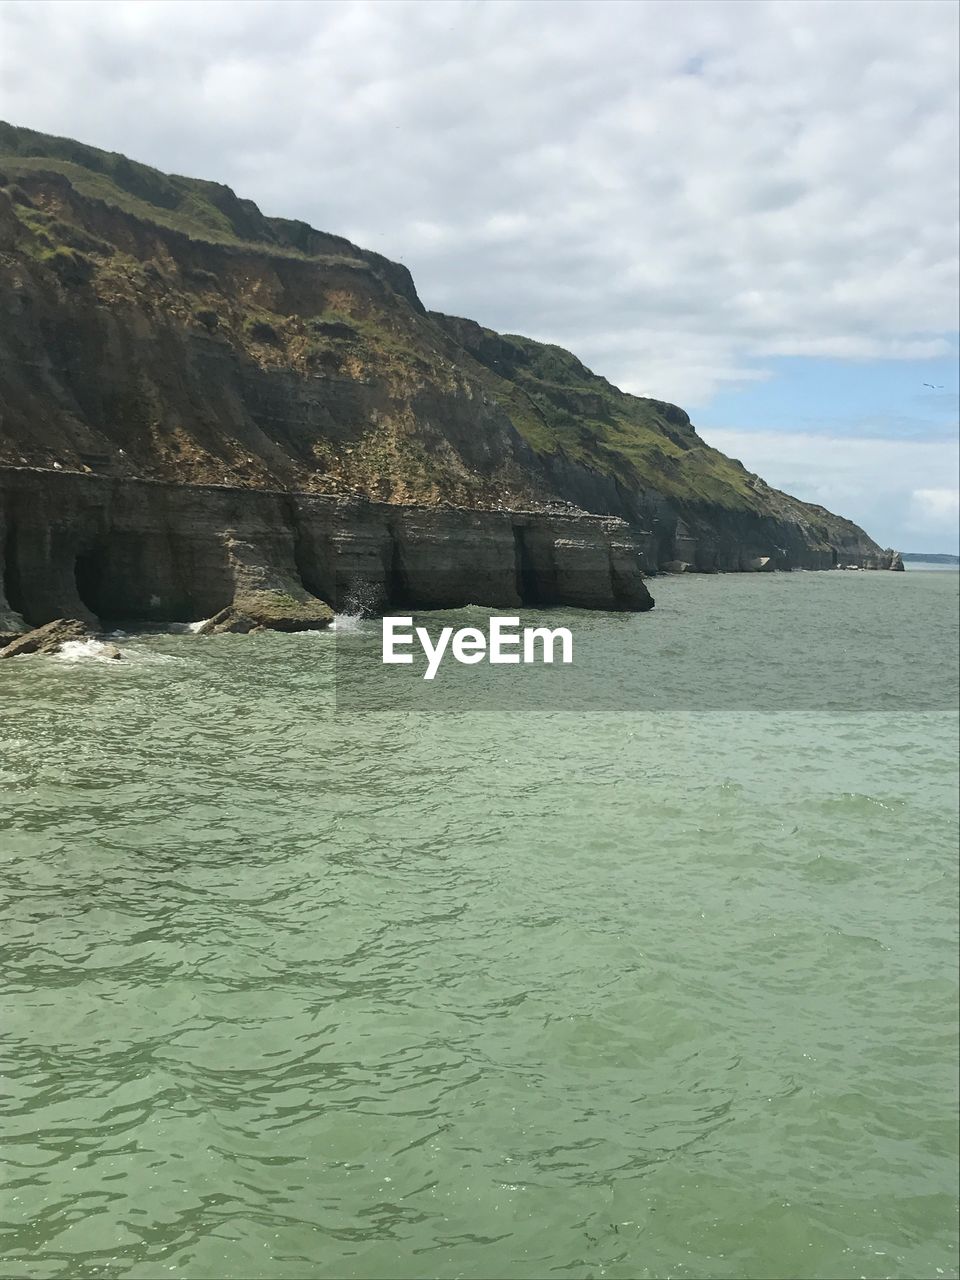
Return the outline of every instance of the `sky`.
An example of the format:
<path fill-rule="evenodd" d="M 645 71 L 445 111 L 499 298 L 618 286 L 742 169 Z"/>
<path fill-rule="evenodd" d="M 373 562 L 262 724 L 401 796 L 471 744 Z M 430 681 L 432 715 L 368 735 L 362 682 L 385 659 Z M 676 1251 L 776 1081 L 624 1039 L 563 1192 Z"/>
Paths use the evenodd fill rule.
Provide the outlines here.
<path fill-rule="evenodd" d="M 457 0 L 200 3 L 28 3 L 0 0 L 0 119 L 80 139 L 170 171 L 224 181 L 268 213 L 300 218 L 406 263 L 425 305 L 567 347 L 622 388 L 682 404 L 707 440 L 778 486 L 858 520 L 877 541 L 909 551 L 958 552 L 958 14 L 953 0 L 649 0 Z"/>

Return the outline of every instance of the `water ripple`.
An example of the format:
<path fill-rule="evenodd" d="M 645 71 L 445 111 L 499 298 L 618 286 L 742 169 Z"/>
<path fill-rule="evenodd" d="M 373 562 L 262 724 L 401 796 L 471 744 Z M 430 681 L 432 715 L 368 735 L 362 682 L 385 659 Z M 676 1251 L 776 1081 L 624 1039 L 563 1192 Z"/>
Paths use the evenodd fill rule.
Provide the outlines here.
<path fill-rule="evenodd" d="M 5 1157 L 0 1275 L 38 1277 L 387 1277 L 902 1276 L 955 1274 L 956 1031 L 956 720 L 945 714 L 676 713 L 436 715 L 331 713 L 335 645 L 365 642 L 362 626 L 332 637 L 122 638 L 130 663 L 0 663 L 0 695 L 13 710 L 0 734 Z M 596 637 L 609 627 L 626 678 L 642 663 L 622 619 L 591 619 Z M 816 608 L 819 575 L 799 575 L 777 607 Z M 693 640 L 658 620 L 665 667 Z M 713 586 L 676 589 L 713 616 Z"/>

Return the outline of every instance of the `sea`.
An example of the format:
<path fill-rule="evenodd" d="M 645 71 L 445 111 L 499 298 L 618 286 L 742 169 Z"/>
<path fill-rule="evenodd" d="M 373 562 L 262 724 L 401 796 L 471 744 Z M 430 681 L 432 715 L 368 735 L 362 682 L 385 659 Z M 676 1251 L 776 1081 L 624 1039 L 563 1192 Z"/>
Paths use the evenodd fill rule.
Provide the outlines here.
<path fill-rule="evenodd" d="M 396 1280 L 415 1278 L 957 1277 L 958 586 L 960 574 L 909 571 L 658 577 L 650 614 L 522 611 L 522 623 L 571 630 L 573 663 L 508 667 L 446 663 L 428 683 L 419 668 L 382 666 L 380 621 L 346 613 L 330 632 L 216 637 L 118 633 L 119 662 L 94 643 L 0 663 L 0 948 L 3 1102 L 0 1276 Z M 488 626 L 489 608 L 414 616 L 424 628 Z"/>

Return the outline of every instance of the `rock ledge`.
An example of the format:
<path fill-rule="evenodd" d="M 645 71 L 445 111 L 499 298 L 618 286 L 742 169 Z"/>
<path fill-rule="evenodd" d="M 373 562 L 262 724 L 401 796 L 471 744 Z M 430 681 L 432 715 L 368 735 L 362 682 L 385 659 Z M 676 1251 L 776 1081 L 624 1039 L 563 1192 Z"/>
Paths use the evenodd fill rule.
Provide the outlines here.
<path fill-rule="evenodd" d="M 89 626 L 81 620 L 60 618 L 47 623 L 16 638 L 0 650 L 0 659 L 35 654 L 57 654 L 69 642 L 86 641 L 95 638 Z M 122 655 L 114 646 L 104 645 L 98 657 L 120 660 Z"/>

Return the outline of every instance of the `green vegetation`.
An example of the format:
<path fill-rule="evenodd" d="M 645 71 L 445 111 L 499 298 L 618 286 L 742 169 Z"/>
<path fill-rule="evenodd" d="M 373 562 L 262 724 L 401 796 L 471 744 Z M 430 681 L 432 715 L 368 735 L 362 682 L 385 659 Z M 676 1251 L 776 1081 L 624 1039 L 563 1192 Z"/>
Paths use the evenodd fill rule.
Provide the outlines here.
<path fill-rule="evenodd" d="M 0 161 L 7 176 L 14 179 L 43 174 L 55 174 L 66 178 L 78 193 L 104 202 L 132 215 L 193 237 L 215 242 L 237 242 L 238 238 L 225 218 L 195 193 L 184 193 L 182 199 L 171 208 L 146 201 L 116 184 L 108 175 L 90 171 L 70 161 L 40 157 L 9 156 L 0 149 Z"/>
<path fill-rule="evenodd" d="M 537 451 L 551 453 L 560 449 L 571 459 L 641 488 L 652 488 L 671 498 L 708 502 L 732 509 L 760 509 L 762 505 L 751 484 L 751 476 L 737 463 L 705 444 L 696 434 L 683 410 L 659 401 L 628 395 L 585 367 L 571 352 L 518 335 L 501 335 L 483 329 L 481 341 L 470 344 L 471 354 L 499 377 L 498 396 L 519 431 Z"/>
<path fill-rule="evenodd" d="M 14 215 L 27 234 L 20 239 L 22 251 L 55 273 L 63 288 L 82 288 L 93 282 L 105 301 L 144 303 L 236 346 L 262 366 L 369 385 L 379 381 L 394 396 L 430 390 L 439 406 L 447 393 L 482 395 L 484 404 L 503 411 L 530 446 L 542 455 L 561 455 L 636 490 L 651 489 L 673 499 L 710 502 L 734 510 L 769 508 L 755 481 L 740 465 L 706 446 L 676 406 L 623 393 L 562 348 L 516 335 L 500 335 L 457 318 L 423 314 L 401 268 L 306 224 L 265 217 L 254 204 L 218 183 L 165 174 L 115 153 L 0 123 L 0 186 L 6 186 Z M 437 440 L 443 411 L 421 439 L 410 416 L 367 435 L 363 449 L 351 450 L 351 467 L 375 487 L 389 477 L 426 477 L 439 492 L 471 481 L 454 449 Z M 291 268 L 277 259 L 298 259 L 311 274 L 294 286 L 299 311 L 292 310 L 285 294 Z M 220 249 L 220 255 L 187 254 L 163 229 Z M 256 254 L 234 278 L 222 250 Z M 159 240 L 137 235 L 137 224 L 161 229 Z M 318 459 L 327 457 L 327 444 L 319 438 L 309 448 Z"/>

